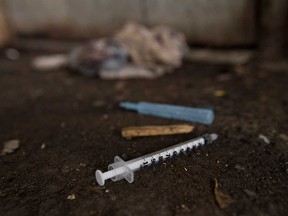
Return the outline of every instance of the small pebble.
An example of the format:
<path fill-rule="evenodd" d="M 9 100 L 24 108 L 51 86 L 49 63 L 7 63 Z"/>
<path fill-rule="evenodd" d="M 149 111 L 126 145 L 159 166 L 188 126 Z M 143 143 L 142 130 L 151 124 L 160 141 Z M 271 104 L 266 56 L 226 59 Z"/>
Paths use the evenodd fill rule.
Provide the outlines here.
<path fill-rule="evenodd" d="M 12 153 L 20 147 L 20 141 L 17 139 L 13 139 L 15 140 L 10 140 L 5 142 L 4 145 L 4 147 L 1 154 L 4 155 Z"/>
<path fill-rule="evenodd" d="M 237 164 L 235 165 L 235 169 L 242 171 L 245 171 L 245 167 L 241 166 Z"/>
<path fill-rule="evenodd" d="M 104 121 L 105 120 L 109 119 L 109 115 L 108 114 L 104 114 L 103 117 Z"/>
<path fill-rule="evenodd" d="M 112 196 L 109 198 L 113 201 L 117 200 L 116 199 L 116 196 Z"/>
<path fill-rule="evenodd" d="M 184 170 L 187 172 L 188 171 L 187 168 L 184 167 Z"/>
<path fill-rule="evenodd" d="M 46 148 L 46 144 L 44 142 L 41 146 L 41 149 L 45 149 Z"/>
<path fill-rule="evenodd" d="M 107 188 L 105 191 L 105 193 L 109 193 L 110 192 Z"/>
<path fill-rule="evenodd" d="M 66 123 L 64 122 L 63 122 L 60 124 L 61 128 L 65 128 L 66 127 Z"/>
<path fill-rule="evenodd" d="M 288 135 L 284 134 L 280 134 L 279 137 L 280 138 L 284 141 L 288 141 Z"/>
<path fill-rule="evenodd" d="M 82 167 L 86 167 L 87 165 L 86 164 L 81 162 L 79 165 Z"/>
<path fill-rule="evenodd" d="M 244 189 L 244 192 L 250 197 L 257 197 L 257 194 L 253 191 L 248 189 Z"/>
<path fill-rule="evenodd" d="M 67 199 L 70 200 L 75 200 L 76 199 L 75 194 L 70 194 L 72 195 L 68 195 Z"/>
<path fill-rule="evenodd" d="M 19 59 L 20 58 L 20 54 L 18 50 L 11 48 L 10 48 L 6 50 L 5 53 L 6 57 L 10 60 L 14 60 L 14 61 Z"/>
<path fill-rule="evenodd" d="M 68 173 L 73 169 L 68 166 L 68 165 L 64 165 L 61 169 L 62 172 L 64 173 Z"/>

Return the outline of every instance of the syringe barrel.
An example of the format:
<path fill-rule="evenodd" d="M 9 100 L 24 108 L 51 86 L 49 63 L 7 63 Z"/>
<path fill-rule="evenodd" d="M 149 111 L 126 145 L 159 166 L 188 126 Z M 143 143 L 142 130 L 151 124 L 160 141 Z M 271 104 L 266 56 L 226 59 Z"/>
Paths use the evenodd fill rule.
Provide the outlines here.
<path fill-rule="evenodd" d="M 188 151 L 203 145 L 211 143 L 218 138 L 216 134 L 206 134 L 206 135 L 172 146 L 166 148 L 131 160 L 125 162 L 125 161 L 118 156 L 114 157 L 114 162 L 108 166 L 108 172 L 103 173 L 98 169 L 95 174 L 98 184 L 102 186 L 106 183 L 104 181 L 111 178 L 114 182 L 120 180 L 124 178 L 131 184 L 134 180 L 134 172 L 140 169 L 158 162 L 162 160 L 165 160 L 179 154 L 179 153 Z"/>
<path fill-rule="evenodd" d="M 186 141 L 166 148 L 155 152 L 150 153 L 146 155 L 130 160 L 126 162 L 130 169 L 134 171 L 136 171 L 147 166 L 149 166 L 155 162 L 157 162 L 156 163 L 160 161 L 160 157 L 164 160 L 169 159 L 173 157 L 176 152 L 176 156 L 177 155 L 182 152 L 181 151 L 185 152 L 189 149 L 192 150 L 190 149 L 196 148 L 201 145 L 204 145 L 206 142 L 205 138 L 201 137 L 198 137 L 198 138 Z M 209 135 L 204 135 L 207 136 L 211 136 Z"/>

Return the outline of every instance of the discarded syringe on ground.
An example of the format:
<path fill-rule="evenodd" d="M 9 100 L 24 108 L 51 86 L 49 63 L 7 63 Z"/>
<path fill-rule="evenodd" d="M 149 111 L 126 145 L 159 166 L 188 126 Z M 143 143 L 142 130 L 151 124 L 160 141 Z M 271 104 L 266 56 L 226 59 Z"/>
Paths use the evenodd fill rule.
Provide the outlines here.
<path fill-rule="evenodd" d="M 120 180 L 124 178 L 131 184 L 134 180 L 134 172 L 139 170 L 145 167 L 170 158 L 176 156 L 180 153 L 188 152 L 193 149 L 203 145 L 211 143 L 217 139 L 217 134 L 206 134 L 206 135 L 169 147 L 131 160 L 125 162 L 125 161 L 118 156 L 115 155 L 114 162 L 108 166 L 108 171 L 103 173 L 99 170 L 96 170 L 95 174 L 97 182 L 101 186 L 105 185 L 105 180 L 110 179 L 110 178 L 114 181 Z"/>

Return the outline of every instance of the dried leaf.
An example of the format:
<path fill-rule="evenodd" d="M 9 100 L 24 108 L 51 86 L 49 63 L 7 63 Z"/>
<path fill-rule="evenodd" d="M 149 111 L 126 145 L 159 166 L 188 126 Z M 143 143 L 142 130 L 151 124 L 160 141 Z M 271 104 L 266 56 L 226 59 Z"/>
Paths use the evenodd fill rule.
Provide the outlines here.
<path fill-rule="evenodd" d="M 11 140 L 4 143 L 4 147 L 1 154 L 4 155 L 12 153 L 17 149 L 20 147 L 20 141 L 17 139 L 13 140 Z"/>
<path fill-rule="evenodd" d="M 218 182 L 216 178 L 214 179 L 215 181 L 215 185 L 214 189 L 215 199 L 217 203 L 221 209 L 227 208 L 230 204 L 234 202 L 234 201 L 229 195 L 225 194 L 220 191 L 219 192 L 218 186 Z"/>

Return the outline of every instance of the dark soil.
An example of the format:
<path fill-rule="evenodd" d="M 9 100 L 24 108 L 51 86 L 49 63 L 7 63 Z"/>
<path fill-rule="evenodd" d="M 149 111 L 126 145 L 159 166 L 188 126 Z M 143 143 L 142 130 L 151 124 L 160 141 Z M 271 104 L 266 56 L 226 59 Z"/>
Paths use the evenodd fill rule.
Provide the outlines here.
<path fill-rule="evenodd" d="M 20 139 L 20 149 L 9 155 L 0 156 L 0 215 L 195 215 L 288 215 L 288 97 L 287 90 L 288 72 L 258 70 L 253 66 L 241 67 L 203 65 L 187 63 L 174 73 L 156 80 L 107 81 L 88 78 L 63 70 L 47 72 L 37 72 L 28 67 L 32 56 L 23 54 L 19 61 L 0 60 L 0 144 L 11 139 Z M 173 124 L 182 122 L 140 115 L 120 109 L 118 105 L 122 101 L 145 101 L 214 108 L 216 115 L 214 123 L 210 126 L 197 125 L 195 130 L 192 134 L 140 138 L 129 140 L 121 139 L 120 132 L 124 126 Z M 220 136 L 217 141 L 191 154 L 178 157 L 164 163 L 135 173 L 135 182 L 130 184 L 124 180 L 116 182 L 107 181 L 104 187 L 97 186 L 94 173 L 97 168 L 104 172 L 117 154 L 127 160 L 211 132 L 216 132 Z M 214 193 L 214 178 L 218 179 L 220 191 L 231 196 L 234 202 L 224 210 L 216 204 Z M 222 97 L 214 97 L 214 92 L 219 89 L 224 90 L 227 94 Z M 260 133 L 264 135 L 272 142 L 268 144 L 259 138 Z M 66 199 L 71 194 L 76 195 L 74 200 Z"/>

